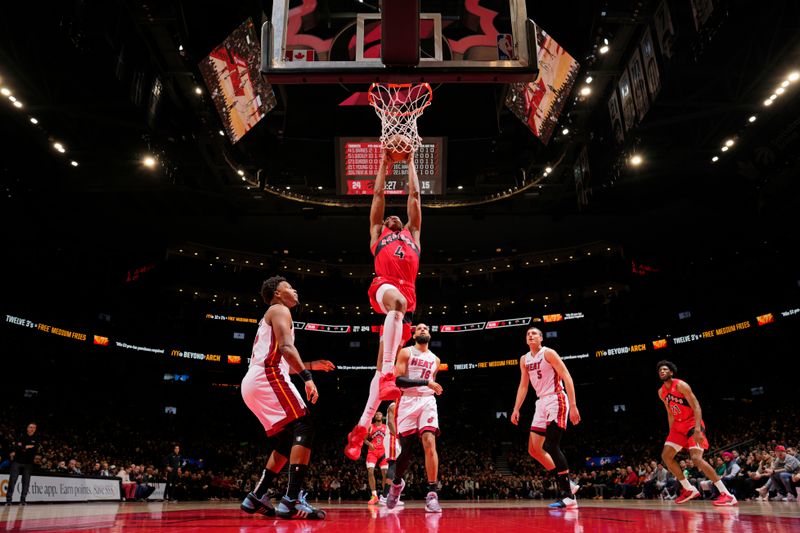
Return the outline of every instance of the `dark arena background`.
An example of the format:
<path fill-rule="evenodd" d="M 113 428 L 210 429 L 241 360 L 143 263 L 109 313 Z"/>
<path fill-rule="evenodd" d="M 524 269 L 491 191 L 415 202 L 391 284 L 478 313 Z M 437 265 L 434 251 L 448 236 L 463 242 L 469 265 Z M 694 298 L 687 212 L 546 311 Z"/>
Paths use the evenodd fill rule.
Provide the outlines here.
<path fill-rule="evenodd" d="M 800 317 L 800 238 L 800 3 L 717 0 L 421 0 L 419 65 L 380 63 L 414 35 L 416 13 L 399 37 L 387 27 L 416 2 L 383 0 L 245 0 L 228 3 L 180 0 L 70 0 L 5 4 L 0 22 L 0 211 L 4 273 L 0 278 L 0 505 L 0 528 L 9 531 L 245 531 L 314 532 L 599 531 L 784 532 L 800 530 L 800 442 L 797 345 Z M 422 223 L 416 309 L 409 321 L 430 326 L 430 348 L 441 359 L 437 485 L 442 512 L 430 512 L 424 448 L 412 439 L 402 507 L 370 502 L 365 445 L 357 462 L 343 453 L 368 397 L 384 315 L 372 310 L 367 293 L 375 272 L 369 246 L 370 201 L 380 156 L 381 119 L 366 101 L 370 81 L 431 83 L 434 100 L 418 120 Z M 315 432 L 302 488 L 307 504 L 327 513 L 323 520 L 244 513 L 239 505 L 258 484 L 275 443 L 243 401 L 241 387 L 267 305 L 259 295 L 264 279 L 283 275 L 300 295 L 292 313 L 297 349 L 304 361 L 328 360 L 337 367 L 328 373 L 311 368 L 320 401 L 308 407 Z M 519 425 L 511 424 L 528 327 L 537 327 L 571 373 L 581 422 L 568 424 L 560 443 L 578 492 L 567 509 L 549 506 L 563 496 L 555 479 L 527 451 L 536 392 L 521 405 Z M 679 504 L 684 487 L 665 467 L 662 451 L 669 428 L 656 364 L 671 360 L 700 402 L 709 448 L 705 456 L 737 504 L 717 505 L 721 489 L 690 463 L 679 466 L 701 496 Z M 387 177 L 386 213 L 407 221 L 405 163 Z M 292 474 L 287 463 L 265 494 L 279 511 Z M 305 399 L 303 380 L 291 379 Z"/>

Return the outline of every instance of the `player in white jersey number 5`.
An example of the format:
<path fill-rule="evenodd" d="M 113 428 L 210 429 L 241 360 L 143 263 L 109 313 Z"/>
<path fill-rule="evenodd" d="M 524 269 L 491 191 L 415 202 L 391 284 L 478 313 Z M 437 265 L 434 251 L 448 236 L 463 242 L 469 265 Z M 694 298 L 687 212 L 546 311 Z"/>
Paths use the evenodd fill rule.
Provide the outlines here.
<path fill-rule="evenodd" d="M 394 478 L 387 497 L 386 506 L 390 509 L 395 507 L 405 485 L 403 476 L 407 469 L 411 460 L 413 439 L 418 435 L 422 442 L 425 454 L 425 463 L 428 482 L 428 493 L 426 497 L 426 512 L 441 513 L 437 492 L 438 482 L 438 455 L 436 449 L 436 436 L 439 432 L 437 404 L 434 395 L 442 394 L 442 387 L 435 380 L 440 362 L 439 358 L 428 349 L 430 335 L 428 326 L 421 323 L 414 327 L 414 345 L 401 350 L 398 354 L 395 366 L 396 384 L 403 392 L 396 408 L 396 429 L 400 439 L 401 452 L 396 462 Z"/>
<path fill-rule="evenodd" d="M 551 474 L 555 475 L 560 492 L 558 500 L 549 506 L 552 508 L 564 508 L 577 506 L 569 480 L 569 468 L 565 457 L 560 448 L 560 440 L 567 426 L 567 418 L 575 425 L 581 421 L 575 398 L 574 382 L 564 363 L 555 351 L 542 345 L 542 331 L 533 327 L 526 331 L 526 340 L 530 351 L 520 358 L 521 377 L 511 421 L 515 425 L 519 424 L 520 410 L 528 391 L 529 383 L 534 386 L 537 396 L 536 407 L 530 431 L 528 452 Z"/>

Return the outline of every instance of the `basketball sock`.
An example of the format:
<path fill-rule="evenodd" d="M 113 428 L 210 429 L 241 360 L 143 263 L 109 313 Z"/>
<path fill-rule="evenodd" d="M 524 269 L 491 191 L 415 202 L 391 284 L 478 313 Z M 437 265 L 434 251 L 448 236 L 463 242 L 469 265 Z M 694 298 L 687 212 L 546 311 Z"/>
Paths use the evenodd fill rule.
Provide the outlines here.
<path fill-rule="evenodd" d="M 289 469 L 287 493 L 286 494 L 287 498 L 294 500 L 298 500 L 299 493 L 304 481 L 305 476 L 308 469 L 308 465 L 302 464 L 292 464 Z"/>
<path fill-rule="evenodd" d="M 561 472 L 556 474 L 557 483 L 563 497 L 567 497 L 571 498 L 572 496 L 570 483 L 568 474 L 568 470 L 567 472 Z"/>
<path fill-rule="evenodd" d="M 389 490 L 390 490 L 391 483 L 386 483 L 388 484 L 384 485 L 382 493 L 384 498 L 388 497 Z"/>
<path fill-rule="evenodd" d="M 276 475 L 275 473 L 268 469 L 264 469 L 261 477 L 253 493 L 257 498 L 261 498 L 267 491 L 270 487 Z"/>
<path fill-rule="evenodd" d="M 376 371 L 370 383 L 369 394 L 368 400 L 360 419 L 358 425 L 362 427 L 368 427 L 374 416 L 380 404 L 379 393 L 380 372 Z"/>
<path fill-rule="evenodd" d="M 371 492 L 372 496 L 377 496 L 377 492 L 376 490 L 372 490 Z"/>
<path fill-rule="evenodd" d="M 428 485 L 428 492 L 437 492 L 438 484 L 437 482 L 430 482 L 429 480 Z"/>
<path fill-rule="evenodd" d="M 393 479 L 394 484 L 400 484 L 402 480 L 403 476 L 409 465 L 411 460 L 411 455 L 410 450 L 413 437 L 410 436 L 406 437 L 401 437 L 401 444 L 402 450 L 395 463 L 395 473 Z"/>
<path fill-rule="evenodd" d="M 729 496 L 731 496 L 731 494 L 725 486 L 721 479 L 715 482 L 714 481 L 714 486 L 718 489 L 721 494 L 725 494 Z"/>
<path fill-rule="evenodd" d="M 684 489 L 688 491 L 691 491 L 696 490 L 688 481 L 685 477 L 684 479 L 679 480 L 679 482 L 683 488 Z"/>
<path fill-rule="evenodd" d="M 383 336 L 383 355 L 381 373 L 386 374 L 393 372 L 395 359 L 398 347 L 402 339 L 402 323 L 403 313 L 398 311 L 389 311 L 386 316 L 384 323 Z"/>

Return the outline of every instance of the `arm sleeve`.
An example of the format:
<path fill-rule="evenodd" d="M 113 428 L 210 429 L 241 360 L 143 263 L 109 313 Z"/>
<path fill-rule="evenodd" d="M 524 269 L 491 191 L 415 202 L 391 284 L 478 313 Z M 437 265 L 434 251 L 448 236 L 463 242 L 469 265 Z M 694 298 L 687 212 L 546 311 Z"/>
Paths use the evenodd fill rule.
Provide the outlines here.
<path fill-rule="evenodd" d="M 427 386 L 429 381 L 424 379 L 413 379 L 406 376 L 398 376 L 395 381 L 396 385 L 401 388 L 407 388 L 421 386 Z"/>

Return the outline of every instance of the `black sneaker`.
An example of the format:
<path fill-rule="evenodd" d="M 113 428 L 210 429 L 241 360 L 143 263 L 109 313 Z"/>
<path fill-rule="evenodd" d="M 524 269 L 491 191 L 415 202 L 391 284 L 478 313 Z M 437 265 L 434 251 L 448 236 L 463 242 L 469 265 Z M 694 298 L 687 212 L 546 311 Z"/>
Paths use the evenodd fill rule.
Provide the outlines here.
<path fill-rule="evenodd" d="M 240 505 L 241 510 L 249 514 L 256 514 L 256 513 L 271 517 L 275 516 L 276 512 L 269 498 L 268 494 L 265 493 L 261 498 L 256 497 L 252 492 L 247 494 L 247 495 Z"/>
<path fill-rule="evenodd" d="M 292 500 L 284 496 L 276 509 L 276 515 L 281 518 L 288 519 L 301 519 L 322 520 L 326 518 L 326 511 L 315 508 L 307 503 L 305 496 L 307 494 L 301 491 L 297 500 Z"/>

